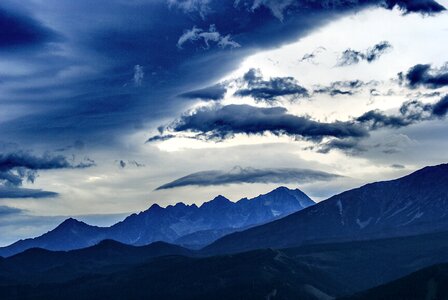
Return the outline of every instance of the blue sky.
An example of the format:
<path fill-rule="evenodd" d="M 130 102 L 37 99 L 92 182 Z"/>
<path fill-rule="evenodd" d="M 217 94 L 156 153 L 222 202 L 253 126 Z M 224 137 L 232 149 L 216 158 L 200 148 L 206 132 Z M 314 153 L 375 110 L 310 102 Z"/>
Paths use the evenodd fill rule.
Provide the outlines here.
<path fill-rule="evenodd" d="M 367 182 L 401 176 L 425 165 L 446 162 L 448 94 L 448 44 L 444 37 L 448 32 L 447 1 L 418 0 L 388 1 L 241 0 L 231 1 L 199 0 L 69 1 L 43 0 L 7 1 L 0 3 L 0 23 L 3 29 L 0 36 L 0 244 L 43 233 L 67 216 L 75 216 L 101 226 L 118 220 L 126 213 L 143 210 L 155 202 L 163 206 L 177 202 L 200 203 L 222 193 L 234 200 L 264 193 L 280 185 L 300 188 L 318 201 L 338 192 Z"/>

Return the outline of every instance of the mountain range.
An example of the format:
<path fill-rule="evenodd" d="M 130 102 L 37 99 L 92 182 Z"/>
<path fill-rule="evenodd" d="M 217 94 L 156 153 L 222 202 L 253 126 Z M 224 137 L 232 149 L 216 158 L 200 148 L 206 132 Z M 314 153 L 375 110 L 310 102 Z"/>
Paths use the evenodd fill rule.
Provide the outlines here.
<path fill-rule="evenodd" d="M 174 243 L 196 248 L 209 244 L 218 238 L 229 233 L 272 221 L 315 204 L 306 194 L 299 190 L 291 190 L 285 187 L 280 187 L 268 193 L 251 199 L 244 198 L 234 203 L 221 195 L 208 202 L 204 202 L 201 206 L 179 203 L 163 208 L 154 203 L 149 209 L 138 214 L 133 214 L 122 221 L 110 227 L 102 227 L 92 226 L 72 218 L 67 219 L 53 230 L 38 237 L 19 241 L 9 246 L 0 248 L 0 256 L 10 256 L 28 249 L 37 247 L 49 250 L 70 250 L 88 247 L 96 244 L 103 240 L 108 239 L 131 245 L 146 245 L 156 241 L 162 241 L 170 243 Z"/>
<path fill-rule="evenodd" d="M 32 249 L 0 259 L 0 299 L 143 299 L 323 299 L 445 299 L 447 294 L 448 230 L 448 164 L 424 168 L 399 179 L 374 183 L 341 193 L 314 205 L 308 197 L 298 190 L 280 188 L 250 200 L 246 198 L 234 203 L 221 196 L 198 207 L 179 204 L 165 208 L 154 206 L 147 211 L 131 216 L 107 229 L 113 231 L 114 226 L 128 226 L 129 239 L 124 242 L 107 239 L 86 248 L 68 251 L 53 251 L 42 249 Z M 143 246 L 126 244 L 139 232 L 148 233 L 154 225 L 160 222 L 156 233 L 181 232 L 187 241 L 192 236 L 197 239 L 212 232 L 217 235 L 229 233 L 201 249 L 190 249 L 164 242 L 158 242 Z M 43 236 L 29 241 L 41 243 L 66 243 L 71 247 L 76 246 L 76 237 L 87 237 L 86 232 L 96 234 L 90 243 L 107 236 L 104 228 L 94 227 L 69 218 L 57 228 Z M 178 213 L 182 208 L 191 211 L 202 210 L 204 227 L 198 226 L 191 230 L 177 231 L 170 227 L 177 220 L 174 224 L 192 224 L 194 214 Z M 291 205 L 298 208 L 296 212 L 282 216 L 278 211 L 286 211 Z M 140 235 L 147 240 L 156 235 Z M 174 241 L 179 241 L 182 237 L 173 236 Z M 273 221 L 264 221 L 267 215 Z"/>
<path fill-rule="evenodd" d="M 334 196 L 315 205 L 275 221 L 240 232 L 236 232 L 225 236 L 208 246 L 205 250 L 215 253 L 225 253 L 238 252 L 266 248 L 282 248 L 299 246 L 305 244 L 335 241 L 343 241 L 393 237 L 442 231 L 448 229 L 448 163 L 436 166 L 423 168 L 407 176 L 395 180 L 372 183 Z"/>

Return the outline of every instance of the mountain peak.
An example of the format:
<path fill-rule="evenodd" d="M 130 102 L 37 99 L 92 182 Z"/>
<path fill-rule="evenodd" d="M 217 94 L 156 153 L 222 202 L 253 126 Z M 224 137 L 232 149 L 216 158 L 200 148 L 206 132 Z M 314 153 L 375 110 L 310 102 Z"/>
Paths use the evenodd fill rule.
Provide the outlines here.
<path fill-rule="evenodd" d="M 75 228 L 83 228 L 90 227 L 90 225 L 76 219 L 69 217 L 71 218 L 69 218 L 65 220 L 57 226 L 54 230 L 56 232 L 71 230 Z"/>
<path fill-rule="evenodd" d="M 280 186 L 275 189 L 272 191 L 290 191 L 292 190 L 284 186 Z"/>
<path fill-rule="evenodd" d="M 86 225 L 85 223 L 74 218 L 70 217 L 62 222 L 58 227 L 70 227 L 78 225 Z"/>
<path fill-rule="evenodd" d="M 225 197 L 221 195 L 219 195 L 215 197 L 212 201 L 219 201 L 230 202 L 230 200 Z"/>
<path fill-rule="evenodd" d="M 155 204 L 152 204 L 148 210 L 149 211 L 159 211 L 164 209 L 159 205 L 157 203 L 153 203 Z"/>
<path fill-rule="evenodd" d="M 225 197 L 221 195 L 218 195 L 212 200 L 204 203 L 200 206 L 201 208 L 206 207 L 211 207 L 222 206 L 227 205 L 232 203 L 230 200 Z"/>

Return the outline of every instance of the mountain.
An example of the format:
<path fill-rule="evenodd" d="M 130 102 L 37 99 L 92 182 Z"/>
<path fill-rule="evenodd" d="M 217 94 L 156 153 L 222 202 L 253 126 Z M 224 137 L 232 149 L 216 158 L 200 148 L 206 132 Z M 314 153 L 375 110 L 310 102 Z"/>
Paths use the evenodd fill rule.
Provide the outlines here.
<path fill-rule="evenodd" d="M 131 265 L 148 261 L 151 258 L 169 255 L 174 255 L 195 256 L 194 252 L 176 245 L 160 242 L 156 242 L 149 245 L 139 247 L 127 245 L 111 240 L 103 240 L 99 244 L 89 247 L 77 250 L 67 251 L 52 251 L 39 248 L 29 249 L 23 252 L 7 258 L 0 260 L 0 285 L 15 283 L 52 283 L 65 281 L 93 273 L 100 274 L 114 272 L 124 269 Z"/>
<path fill-rule="evenodd" d="M 105 239 L 110 239 L 132 245 L 145 245 L 157 241 L 163 241 L 198 248 L 210 243 L 226 234 L 268 222 L 295 212 L 314 204 L 308 196 L 299 190 L 291 190 L 284 187 L 280 187 L 266 194 L 250 199 L 244 198 L 237 202 L 233 202 L 222 196 L 217 196 L 212 200 L 199 206 L 180 203 L 163 208 L 156 204 L 152 205 L 149 209 L 138 214 L 133 214 L 122 221 L 110 227 L 98 227 L 89 225 L 74 219 L 68 219 L 53 230 L 39 237 L 19 241 L 9 246 L 0 248 L 0 256 L 7 257 L 31 248 L 41 248 L 51 250 L 72 250 L 92 246 Z"/>
<path fill-rule="evenodd" d="M 308 299 L 317 299 L 315 295 L 331 298 L 319 289 L 331 290 L 337 288 L 321 272 L 310 270 L 305 264 L 292 260 L 279 251 L 273 250 L 259 250 L 251 252 L 234 255 L 199 258 L 176 256 L 167 256 L 154 259 L 142 264 L 132 265 L 127 269 L 110 273 L 96 273 L 63 282 L 32 284 L 0 284 L 0 296 L 1 300 L 40 299 L 50 300 L 55 299 L 184 299 Z"/>
<path fill-rule="evenodd" d="M 180 247 L 161 243 L 140 247 L 125 245 L 112 241 L 103 241 L 99 245 L 85 249 L 66 252 L 55 252 L 39 249 L 32 249 L 5 259 L 0 266 L 0 299 L 147 299 L 330 299 L 351 295 L 389 282 L 431 265 L 448 262 L 448 231 L 430 234 L 385 239 L 309 245 L 284 249 L 264 249 L 229 255 L 201 256 L 200 252 L 187 250 Z M 379 297 L 373 299 L 401 299 L 395 298 Z M 413 283 L 408 289 L 415 288 Z M 415 282 L 416 289 L 419 283 Z"/>
<path fill-rule="evenodd" d="M 368 290 L 354 295 L 350 297 L 341 298 L 341 300 L 364 300 L 385 299 L 408 300 L 431 299 L 448 299 L 448 263 L 436 265 L 420 270 L 409 275 L 394 281 Z"/>
<path fill-rule="evenodd" d="M 253 249 L 270 248 L 281 248 L 297 246 L 304 244 L 334 241 L 369 239 L 373 238 L 401 236 L 424 233 L 434 232 L 446 229 L 448 225 L 448 164 L 424 168 L 404 177 L 395 180 L 373 183 L 334 196 L 313 206 L 273 222 L 228 235 L 207 246 L 204 250 L 213 253 L 225 253 L 245 251 Z"/>

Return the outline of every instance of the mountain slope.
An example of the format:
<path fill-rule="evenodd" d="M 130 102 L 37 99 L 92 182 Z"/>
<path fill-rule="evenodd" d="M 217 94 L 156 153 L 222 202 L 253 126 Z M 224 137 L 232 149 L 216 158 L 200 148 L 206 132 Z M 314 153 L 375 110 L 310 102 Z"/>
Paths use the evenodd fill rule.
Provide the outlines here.
<path fill-rule="evenodd" d="M 336 195 L 311 207 L 290 215 L 282 219 L 223 237 L 203 250 L 212 253 L 225 253 L 272 247 L 279 248 L 297 246 L 302 244 L 336 240 L 354 240 L 378 237 L 390 237 L 432 232 L 445 229 L 448 225 L 448 164 L 431 167 L 427 167 L 404 177 L 394 180 L 374 183 Z"/>
<path fill-rule="evenodd" d="M 365 300 L 384 299 L 407 300 L 432 299 L 448 299 L 448 264 L 438 264 L 413 273 L 409 275 L 394 281 L 348 297 L 341 298 L 341 300 Z"/>
<path fill-rule="evenodd" d="M 0 285 L 0 296 L 2 300 L 15 299 L 95 299 L 272 299 L 317 299 L 316 295 L 330 299 L 321 289 L 331 290 L 336 288 L 329 278 L 320 272 L 315 272 L 299 262 L 292 260 L 280 251 L 268 250 L 258 250 L 252 252 L 235 255 L 200 258 L 196 258 L 177 256 L 168 256 L 155 259 L 143 264 L 132 266 L 125 270 L 108 274 L 94 274 L 65 282 L 61 283 L 48 283 L 36 285 Z"/>
<path fill-rule="evenodd" d="M 157 241 L 162 241 L 173 243 L 177 241 L 181 244 L 199 247 L 211 242 L 224 235 L 239 229 L 246 228 L 271 221 L 315 204 L 310 198 L 298 189 L 290 190 L 284 187 L 280 187 L 267 194 L 250 199 L 244 198 L 235 203 L 222 196 L 217 197 L 211 201 L 203 203 L 200 207 L 194 205 L 187 205 L 180 203 L 163 208 L 156 204 L 152 205 L 148 210 L 128 217 L 124 220 L 110 227 L 101 227 L 91 226 L 73 219 L 66 220 L 53 230 L 37 238 L 22 240 L 6 247 L 0 248 L 0 256 L 10 256 L 28 249 L 37 247 L 50 250 L 69 250 L 78 249 L 94 245 L 105 239 L 110 239 L 132 245 L 145 245 Z M 201 232 L 195 236 L 195 232 Z"/>

